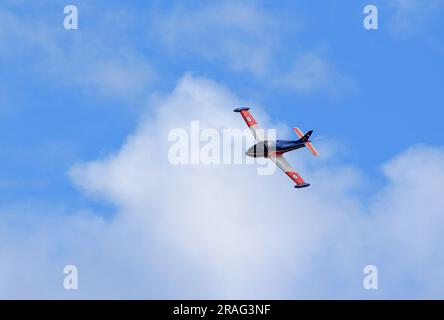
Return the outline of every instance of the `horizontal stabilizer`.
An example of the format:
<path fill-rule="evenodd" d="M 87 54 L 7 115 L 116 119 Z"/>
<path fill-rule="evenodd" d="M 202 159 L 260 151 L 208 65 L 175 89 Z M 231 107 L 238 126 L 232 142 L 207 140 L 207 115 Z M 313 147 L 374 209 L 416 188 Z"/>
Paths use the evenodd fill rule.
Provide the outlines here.
<path fill-rule="evenodd" d="M 304 143 L 306 147 L 307 147 L 314 156 L 319 156 L 319 154 L 312 144 L 310 140 L 309 139 L 313 132 L 313 130 L 308 131 L 305 135 L 304 135 L 300 129 L 295 127 L 293 129 L 300 139 L 300 141 Z"/>

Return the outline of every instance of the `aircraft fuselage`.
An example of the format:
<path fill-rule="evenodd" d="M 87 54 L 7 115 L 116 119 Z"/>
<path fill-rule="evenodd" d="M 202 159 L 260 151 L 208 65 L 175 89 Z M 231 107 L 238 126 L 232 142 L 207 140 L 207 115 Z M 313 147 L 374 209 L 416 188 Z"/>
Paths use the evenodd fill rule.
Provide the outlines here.
<path fill-rule="evenodd" d="M 304 147 L 305 147 L 305 143 L 298 140 L 282 140 L 270 141 L 261 141 L 249 148 L 245 155 L 252 157 L 267 157 L 273 155 L 278 155 Z"/>

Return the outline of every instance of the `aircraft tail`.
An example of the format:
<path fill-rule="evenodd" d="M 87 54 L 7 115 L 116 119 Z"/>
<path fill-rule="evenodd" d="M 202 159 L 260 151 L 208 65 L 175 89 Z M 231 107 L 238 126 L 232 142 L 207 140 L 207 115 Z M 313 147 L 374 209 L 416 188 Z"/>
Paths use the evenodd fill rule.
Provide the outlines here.
<path fill-rule="evenodd" d="M 299 137 L 300 138 L 299 141 L 304 143 L 305 145 L 310 151 L 314 156 L 319 156 L 319 154 L 312 144 L 310 140 L 309 139 L 313 132 L 313 130 L 311 130 L 304 134 L 302 132 L 300 129 L 295 127 L 296 128 L 292 128 Z"/>

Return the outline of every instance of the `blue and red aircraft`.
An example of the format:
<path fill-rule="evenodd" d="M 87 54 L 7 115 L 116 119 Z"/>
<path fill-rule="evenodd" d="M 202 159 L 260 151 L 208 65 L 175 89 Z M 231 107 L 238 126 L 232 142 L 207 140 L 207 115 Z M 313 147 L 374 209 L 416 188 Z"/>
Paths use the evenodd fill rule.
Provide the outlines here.
<path fill-rule="evenodd" d="M 299 188 L 308 187 L 310 184 L 304 181 L 300 175 L 295 171 L 284 157 L 284 153 L 305 147 L 309 149 L 314 156 L 318 156 L 319 155 L 309 139 L 314 130 L 311 130 L 304 134 L 303 134 L 301 130 L 297 128 L 293 128 L 299 138 L 298 140 L 281 140 L 271 141 L 266 139 L 264 131 L 259 126 L 249 111 L 249 107 L 241 107 L 233 110 L 235 112 L 239 112 L 248 126 L 257 142 L 254 146 L 250 147 L 246 153 L 247 156 L 254 157 L 263 157 L 268 158 L 274 162 L 280 169 L 286 173 L 288 177 L 296 183 L 295 188 Z"/>

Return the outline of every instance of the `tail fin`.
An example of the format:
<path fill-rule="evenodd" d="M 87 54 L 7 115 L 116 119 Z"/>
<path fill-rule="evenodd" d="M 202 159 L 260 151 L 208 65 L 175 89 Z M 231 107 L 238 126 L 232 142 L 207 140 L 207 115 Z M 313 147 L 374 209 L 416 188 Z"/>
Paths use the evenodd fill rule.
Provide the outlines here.
<path fill-rule="evenodd" d="M 309 138 L 313 132 L 313 130 L 308 131 L 305 135 L 303 135 L 300 139 L 301 142 L 305 142 L 309 141 Z"/>
<path fill-rule="evenodd" d="M 313 132 L 313 130 L 308 131 L 305 135 L 304 135 L 300 129 L 295 127 L 293 129 L 299 137 L 301 139 L 298 141 L 304 142 L 306 147 L 309 149 L 314 156 L 319 156 L 319 154 L 312 144 L 309 140 L 310 137 Z"/>

